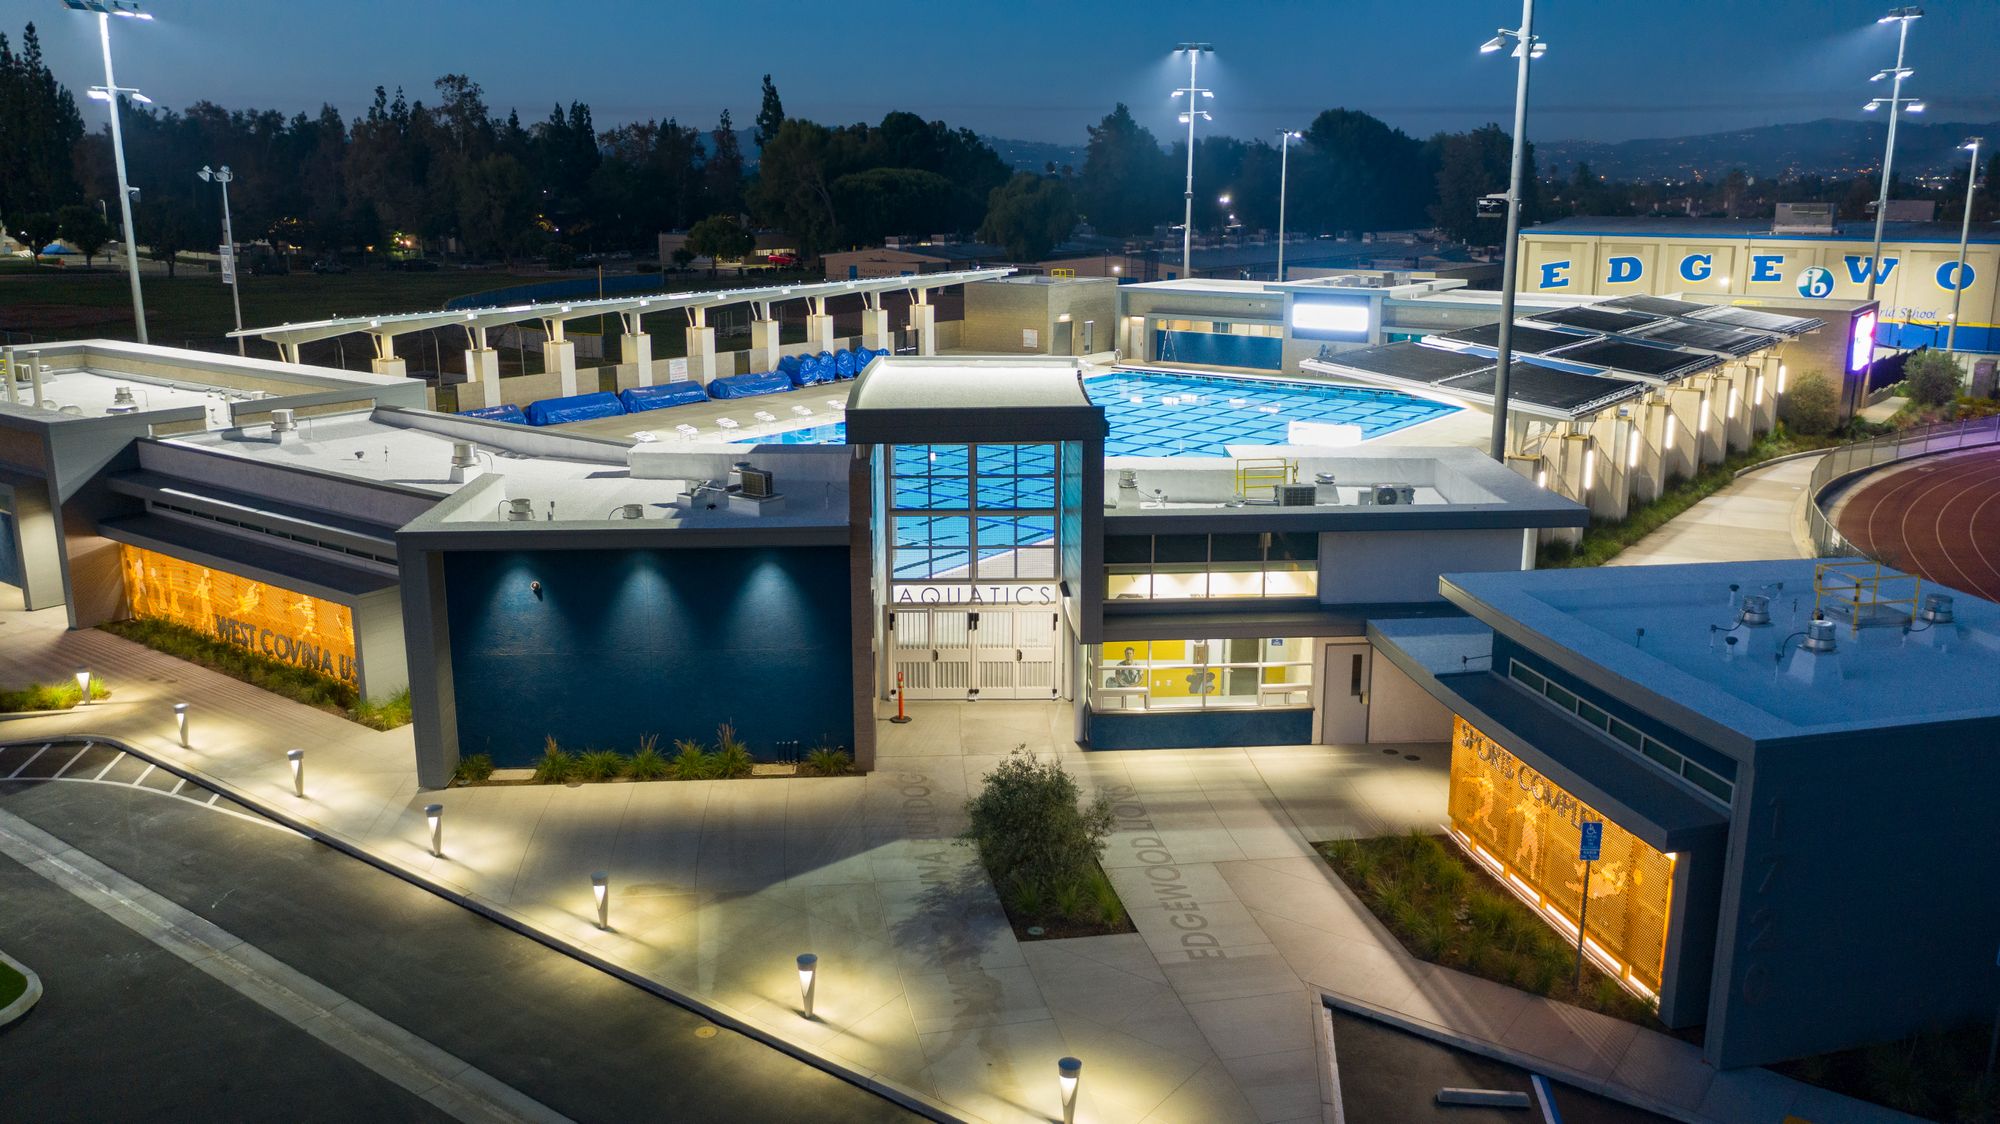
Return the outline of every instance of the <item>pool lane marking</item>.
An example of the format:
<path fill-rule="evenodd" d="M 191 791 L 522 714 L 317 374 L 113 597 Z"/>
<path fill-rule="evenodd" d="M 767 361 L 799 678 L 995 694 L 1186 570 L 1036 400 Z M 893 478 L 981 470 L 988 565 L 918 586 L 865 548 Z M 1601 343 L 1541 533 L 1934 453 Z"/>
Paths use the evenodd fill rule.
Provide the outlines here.
<path fill-rule="evenodd" d="M 562 1123 L 568 1119 L 473 1066 L 308 977 L 238 937 L 108 867 L 12 813 L 0 809 L 0 852 L 184 961 L 452 1117 L 468 1124 Z"/>

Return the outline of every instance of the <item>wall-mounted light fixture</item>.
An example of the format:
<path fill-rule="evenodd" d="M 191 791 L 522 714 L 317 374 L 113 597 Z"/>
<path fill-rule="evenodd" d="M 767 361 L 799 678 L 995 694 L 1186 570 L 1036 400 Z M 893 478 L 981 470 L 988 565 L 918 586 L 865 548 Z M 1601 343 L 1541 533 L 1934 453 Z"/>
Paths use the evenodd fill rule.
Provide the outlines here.
<path fill-rule="evenodd" d="M 1776 388 L 1776 394 L 1783 395 L 1786 391 L 1787 377 L 1788 371 L 1787 366 L 1781 362 L 1778 367 L 1778 374 Z"/>

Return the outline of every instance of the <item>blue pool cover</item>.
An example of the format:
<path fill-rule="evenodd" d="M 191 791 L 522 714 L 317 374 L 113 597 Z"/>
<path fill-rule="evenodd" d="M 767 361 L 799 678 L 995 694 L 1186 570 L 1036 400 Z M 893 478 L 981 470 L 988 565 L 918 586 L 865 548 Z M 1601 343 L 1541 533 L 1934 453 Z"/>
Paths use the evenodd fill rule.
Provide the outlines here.
<path fill-rule="evenodd" d="M 628 413 L 635 413 L 709 400 L 706 391 L 700 383 L 687 380 L 643 387 L 636 387 L 620 392 L 618 398 Z"/>
<path fill-rule="evenodd" d="M 1341 385 L 1150 372 L 1122 372 L 1088 379 L 1085 384 L 1092 401 L 1105 407 L 1109 429 L 1106 448 L 1107 456 L 1229 456 L 1229 445 L 1266 446 L 1287 444 L 1290 421 L 1357 425 L 1368 439 L 1453 413 L 1458 408 L 1391 391 Z M 833 423 L 738 441 L 759 444 L 844 444 L 844 423 Z"/>
<path fill-rule="evenodd" d="M 461 415 L 486 420 L 516 424 L 529 424 L 520 406 L 512 404 L 504 404 L 496 406 L 478 407 L 470 410 L 460 411 Z"/>
<path fill-rule="evenodd" d="M 792 381 L 784 373 L 773 371 L 729 376 L 714 379 L 710 382 L 707 392 L 710 397 L 716 399 L 737 399 L 776 393 L 793 389 Z"/>
<path fill-rule="evenodd" d="M 530 404 L 525 411 L 527 420 L 531 425 L 545 426 L 625 414 L 625 408 L 616 395 L 600 392 L 541 400 Z"/>

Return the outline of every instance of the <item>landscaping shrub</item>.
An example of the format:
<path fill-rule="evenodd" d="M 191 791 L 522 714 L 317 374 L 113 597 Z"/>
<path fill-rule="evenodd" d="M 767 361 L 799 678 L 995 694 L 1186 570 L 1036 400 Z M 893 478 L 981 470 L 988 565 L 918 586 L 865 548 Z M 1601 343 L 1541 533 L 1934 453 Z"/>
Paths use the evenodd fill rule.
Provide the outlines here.
<path fill-rule="evenodd" d="M 820 776 L 841 776 L 852 772 L 853 760 L 844 749 L 820 746 L 809 751 L 800 768 L 801 773 Z"/>
<path fill-rule="evenodd" d="M 0 691 L 0 713 L 71 709 L 81 702 L 82 690 L 72 679 L 52 685 L 32 684 L 22 689 Z M 94 700 L 108 699 L 112 693 L 99 677 L 93 676 L 90 682 L 90 697 Z"/>
<path fill-rule="evenodd" d="M 641 741 L 639 748 L 625 764 L 625 774 L 635 780 L 646 781 L 661 779 L 671 774 L 672 765 L 657 749 L 657 735 L 647 735 Z"/>
<path fill-rule="evenodd" d="M 724 723 L 717 728 L 717 748 L 714 755 L 712 776 L 722 779 L 737 779 L 750 776 L 752 772 L 753 759 L 746 745 L 738 738 L 732 724 Z"/>
<path fill-rule="evenodd" d="M 546 784 L 557 784 L 569 782 L 575 770 L 575 759 L 572 754 L 562 749 L 554 737 L 549 735 L 546 739 L 543 757 L 536 763 L 533 778 L 536 782 Z"/>
<path fill-rule="evenodd" d="M 481 753 L 462 756 L 455 770 L 455 778 L 460 784 L 482 782 L 488 780 L 494 772 L 495 765 L 490 755 Z"/>
<path fill-rule="evenodd" d="M 378 704 L 360 699 L 354 686 L 306 668 L 283 662 L 245 649 L 183 625 L 155 619 L 130 619 L 107 622 L 100 629 L 163 653 L 213 670 L 286 698 L 336 714 L 375 729 L 386 730 L 410 723 L 411 717 L 408 691 Z"/>
<path fill-rule="evenodd" d="M 699 742 L 683 739 L 675 739 L 677 755 L 671 764 L 671 775 L 677 780 L 692 780 L 707 779 L 715 775 L 712 757 Z"/>
<path fill-rule="evenodd" d="M 1787 427 L 1804 436 L 1821 436 L 1831 433 L 1839 422 L 1838 390 L 1832 381 L 1820 371 L 1815 370 L 1802 373 L 1792 381 L 1781 403 L 1781 415 Z"/>
<path fill-rule="evenodd" d="M 1943 406 L 1954 402 L 1959 395 L 1963 380 L 1963 371 L 1948 353 L 1926 350 L 1910 355 L 1904 368 L 1904 389 L 1908 398 L 1919 406 Z"/>
<path fill-rule="evenodd" d="M 1084 802 L 1078 784 L 1058 760 L 1040 761 L 1019 747 L 985 776 L 981 791 L 965 803 L 970 825 L 961 838 L 978 849 L 981 861 L 1017 919 L 1049 919 L 1072 924 L 1120 925 L 1125 915 L 1099 865 L 1105 840 L 1114 824 L 1110 801 L 1103 792 Z"/>
<path fill-rule="evenodd" d="M 587 782 L 606 781 L 624 773 L 626 758 L 615 750 L 590 750 L 580 754 L 576 757 L 571 775 L 576 779 Z"/>

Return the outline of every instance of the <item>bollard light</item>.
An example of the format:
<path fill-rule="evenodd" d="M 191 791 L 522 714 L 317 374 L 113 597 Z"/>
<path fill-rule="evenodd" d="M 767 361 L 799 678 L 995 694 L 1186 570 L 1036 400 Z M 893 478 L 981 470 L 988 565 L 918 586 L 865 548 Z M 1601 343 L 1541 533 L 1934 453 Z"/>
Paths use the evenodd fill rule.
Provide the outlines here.
<path fill-rule="evenodd" d="M 286 756 L 288 760 L 292 777 L 295 796 L 303 798 L 305 794 L 303 780 L 303 750 L 295 748 L 287 751 Z"/>
<path fill-rule="evenodd" d="M 173 707 L 179 745 L 183 748 L 189 748 L 188 703 L 175 703 Z"/>
<path fill-rule="evenodd" d="M 86 667 L 78 667 L 75 671 L 75 678 L 80 690 L 79 706 L 88 702 L 90 698 L 90 687 L 92 676 L 90 670 Z"/>
<path fill-rule="evenodd" d="M 799 954 L 796 960 L 802 995 L 802 1012 L 807 1019 L 814 1018 L 817 956 L 813 953 Z"/>
<path fill-rule="evenodd" d="M 1076 1096 L 1080 1082 L 1081 1062 L 1078 1058 L 1066 1056 L 1058 1060 L 1058 1073 L 1064 1124 L 1074 1124 Z"/>
<path fill-rule="evenodd" d="M 435 857 L 442 857 L 441 848 L 441 821 L 443 810 L 443 805 L 434 803 L 425 806 L 424 811 L 429 826 L 431 854 Z"/>
<path fill-rule="evenodd" d="M 608 919 L 608 874 L 599 870 L 591 875 L 591 884 L 597 910 L 598 920 L 597 925 L 600 930 L 609 930 Z"/>

